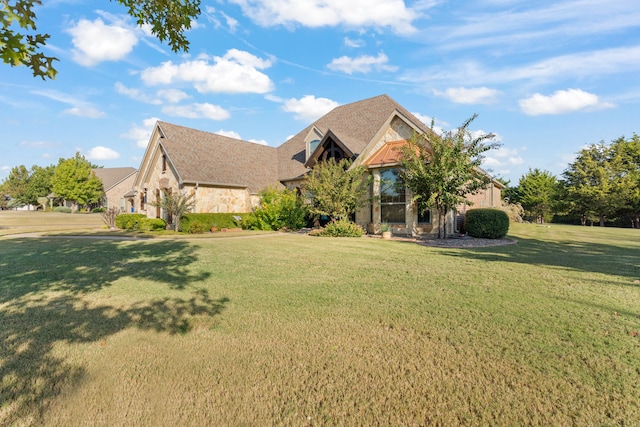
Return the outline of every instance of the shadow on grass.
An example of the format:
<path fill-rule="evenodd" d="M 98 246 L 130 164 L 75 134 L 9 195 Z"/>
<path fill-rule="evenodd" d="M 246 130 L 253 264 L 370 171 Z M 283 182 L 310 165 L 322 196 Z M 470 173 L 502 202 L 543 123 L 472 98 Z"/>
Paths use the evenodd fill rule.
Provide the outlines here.
<path fill-rule="evenodd" d="M 640 279 L 640 247 L 634 247 L 613 242 L 609 244 L 575 241 L 559 241 L 555 242 L 517 237 L 516 245 L 498 246 L 469 249 L 443 250 L 443 254 L 483 261 L 498 261 L 570 269 L 580 271 L 615 275 L 627 277 L 633 279 Z M 640 286 L 630 279 L 629 286 Z"/>
<path fill-rule="evenodd" d="M 35 424 L 41 421 L 49 403 L 62 389 L 83 379 L 85 373 L 82 368 L 70 362 L 60 355 L 60 343 L 67 345 L 100 342 L 112 335 L 129 328 L 176 334 L 188 333 L 191 329 L 192 316 L 213 317 L 221 313 L 228 302 L 228 298 L 212 298 L 206 290 L 196 288 L 195 284 L 209 277 L 209 272 L 191 273 L 188 268 L 194 260 L 197 247 L 181 242 L 139 242 L 132 244 L 108 241 L 90 242 L 74 240 L 16 239 L 0 247 L 0 425 Z M 108 305 L 107 298 L 91 303 L 83 296 L 110 286 L 115 281 L 122 278 L 137 279 L 161 283 L 185 293 L 184 297 L 148 298 L 142 301 L 135 301 L 125 307 Z"/>

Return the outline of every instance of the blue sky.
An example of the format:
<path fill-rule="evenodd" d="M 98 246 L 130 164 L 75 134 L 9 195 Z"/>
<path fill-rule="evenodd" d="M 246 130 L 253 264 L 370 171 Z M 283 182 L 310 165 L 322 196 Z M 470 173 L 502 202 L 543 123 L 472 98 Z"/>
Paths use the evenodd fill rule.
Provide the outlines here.
<path fill-rule="evenodd" d="M 107 167 L 138 166 L 156 119 L 276 147 L 335 106 L 386 93 L 429 125 L 433 117 L 438 128 L 452 129 L 477 112 L 472 130 L 495 134 L 502 147 L 488 154 L 484 167 L 514 183 L 531 167 L 560 174 L 583 146 L 640 132 L 640 3 L 632 0 L 568 0 L 545 1 L 493 0 L 460 1 L 416 0 L 202 0 L 202 15 L 187 34 L 192 46 L 188 54 L 176 54 L 134 23 L 118 3 L 106 0 L 46 0 L 38 10 L 38 30 L 51 34 L 46 52 L 59 58 L 57 80 L 41 81 L 23 67 L 0 66 L 0 123 L 1 127 L 0 180 L 6 178 L 12 166 L 49 165 L 80 152 L 95 163 Z"/>

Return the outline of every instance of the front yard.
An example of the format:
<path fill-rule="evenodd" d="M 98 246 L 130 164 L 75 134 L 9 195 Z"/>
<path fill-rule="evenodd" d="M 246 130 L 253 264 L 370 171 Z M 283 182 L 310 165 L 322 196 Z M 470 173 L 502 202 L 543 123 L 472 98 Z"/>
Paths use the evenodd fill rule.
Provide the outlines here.
<path fill-rule="evenodd" d="M 412 243 L 377 239 L 317 238 L 294 234 L 272 234 L 258 238 L 226 239 L 118 241 L 56 237 L 0 239 L 0 425 L 372 425 L 634 425 L 640 423 L 640 237 L 638 230 L 553 226 L 517 225 L 509 235 L 519 241 L 515 245 L 467 249 L 425 247 Z"/>

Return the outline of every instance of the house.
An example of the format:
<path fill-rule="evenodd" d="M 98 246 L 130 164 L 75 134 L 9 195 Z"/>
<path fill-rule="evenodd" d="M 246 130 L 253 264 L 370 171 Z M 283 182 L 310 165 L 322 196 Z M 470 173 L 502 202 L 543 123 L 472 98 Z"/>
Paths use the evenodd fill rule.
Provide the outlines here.
<path fill-rule="evenodd" d="M 95 168 L 91 171 L 102 181 L 103 185 L 104 193 L 101 205 L 106 208 L 113 207 L 118 207 L 121 212 L 131 212 L 136 201 L 130 196 L 136 194 L 132 191 L 135 181 L 137 170 L 132 167 L 120 167 L 118 168 Z"/>
<path fill-rule="evenodd" d="M 429 128 L 386 94 L 337 107 L 307 127 L 278 147 L 270 147 L 159 121 L 153 131 L 134 183 L 134 189 L 129 194 L 135 196 L 134 210 L 150 217 L 170 218 L 160 208 L 150 206 L 147 200 L 159 200 L 163 192 L 186 191 L 195 196 L 195 212 L 249 212 L 259 205 L 258 191 L 271 186 L 294 189 L 300 187 L 309 171 L 316 163 L 332 158 L 339 160 L 344 158 L 353 159 L 353 166 L 364 165 L 373 178 L 368 204 L 355 214 L 355 221 L 371 232 L 376 232 L 380 223 L 385 222 L 390 224 L 394 233 L 412 235 L 432 233 L 437 230 L 437 215 L 419 213 L 408 190 L 401 185 L 395 185 L 399 180 L 397 147 L 403 144 L 415 133 L 428 133 Z M 499 206 L 501 185 L 494 181 L 484 191 L 472 196 L 485 207 Z M 455 232 L 454 214 L 447 220 L 449 232 Z"/>

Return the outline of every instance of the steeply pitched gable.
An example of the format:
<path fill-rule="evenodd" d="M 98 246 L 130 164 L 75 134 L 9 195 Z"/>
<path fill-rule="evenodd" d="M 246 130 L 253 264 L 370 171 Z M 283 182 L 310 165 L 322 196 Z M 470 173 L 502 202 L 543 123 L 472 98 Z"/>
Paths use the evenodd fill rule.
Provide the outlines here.
<path fill-rule="evenodd" d="M 91 171 L 102 181 L 104 190 L 106 192 L 138 171 L 132 167 L 122 167 L 120 168 L 95 168 Z"/>
<path fill-rule="evenodd" d="M 245 187 L 255 193 L 269 186 L 274 186 L 278 184 L 277 170 L 277 152 L 275 148 L 193 129 L 164 122 L 158 122 L 157 126 L 162 136 L 159 143 L 171 164 L 178 174 L 181 183 L 237 187 Z"/>
<path fill-rule="evenodd" d="M 306 161 L 306 137 L 314 126 L 325 135 L 330 129 L 354 156 L 358 156 L 392 118 L 394 114 L 400 115 L 417 129 L 423 132 L 429 132 L 428 128 L 412 114 L 387 95 L 381 95 L 375 97 L 337 107 L 297 134 L 278 148 L 279 168 L 279 176 L 280 180 L 294 179 L 305 174 L 307 170 L 304 165 Z"/>

